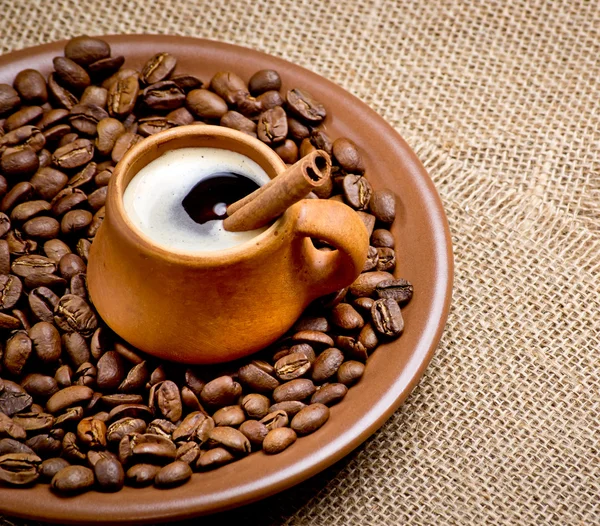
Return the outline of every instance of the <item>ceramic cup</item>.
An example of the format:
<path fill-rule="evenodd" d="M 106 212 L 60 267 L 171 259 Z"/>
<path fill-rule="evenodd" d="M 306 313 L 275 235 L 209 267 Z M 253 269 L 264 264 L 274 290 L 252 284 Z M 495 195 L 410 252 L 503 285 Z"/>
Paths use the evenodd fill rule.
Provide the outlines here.
<path fill-rule="evenodd" d="M 342 203 L 329 200 L 305 199 L 292 206 L 266 230 L 250 240 L 228 249 L 198 253 L 164 250 L 131 223 L 124 208 L 123 197 L 127 185 L 138 171 L 167 151 L 187 147 L 208 147 L 226 149 L 241 153 L 258 163 L 272 179 L 287 167 L 275 152 L 258 140 L 235 130 L 214 126 L 194 125 L 179 127 L 150 136 L 133 147 L 116 166 L 109 185 L 106 203 L 106 216 L 92 244 L 88 262 L 88 285 L 90 297 L 99 314 L 112 330 L 132 345 L 150 354 L 169 360 L 188 363 L 214 363 L 232 360 L 252 353 L 274 342 L 291 327 L 311 301 L 348 285 L 358 276 L 364 265 L 368 248 L 368 233 L 357 213 Z M 317 250 L 309 238 L 322 239 L 337 249 L 332 251 Z"/>

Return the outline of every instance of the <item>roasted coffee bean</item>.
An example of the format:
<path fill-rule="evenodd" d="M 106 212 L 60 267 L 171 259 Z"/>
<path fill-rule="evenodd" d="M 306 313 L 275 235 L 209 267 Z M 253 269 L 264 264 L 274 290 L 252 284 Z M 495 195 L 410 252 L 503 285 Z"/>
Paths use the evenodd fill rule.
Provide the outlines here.
<path fill-rule="evenodd" d="M 122 80 L 128 77 L 133 76 L 139 80 L 139 71 L 129 68 L 121 68 L 111 76 L 102 82 L 101 86 L 109 90 L 120 80 Z"/>
<path fill-rule="evenodd" d="M 295 415 L 291 422 L 290 426 L 298 434 L 302 436 L 312 433 L 318 429 L 329 419 L 330 411 L 326 405 L 318 403 L 313 403 L 305 408 Z"/>
<path fill-rule="evenodd" d="M 259 95 L 256 99 L 257 104 L 263 112 L 274 108 L 279 106 L 283 106 L 284 101 L 279 91 L 271 90 Z"/>
<path fill-rule="evenodd" d="M 72 210 L 67 212 L 66 212 L 61 221 L 60 228 L 61 232 L 66 235 L 86 229 L 92 223 L 93 216 L 88 210 Z"/>
<path fill-rule="evenodd" d="M 263 451 L 267 454 L 277 454 L 283 451 L 293 444 L 297 439 L 297 434 L 293 429 L 285 427 L 272 429 L 265 437 L 262 444 Z"/>
<path fill-rule="evenodd" d="M 48 167 L 44 167 L 37 171 L 30 181 L 31 186 L 35 192 L 41 199 L 46 200 L 54 198 L 65 186 L 67 184 L 68 178 L 65 174 L 55 169 Z"/>
<path fill-rule="evenodd" d="M 86 87 L 80 99 L 80 104 L 85 105 L 91 105 L 99 107 L 105 109 L 107 105 L 108 95 L 108 90 L 104 88 L 99 86 L 92 85 L 87 87 Z"/>
<path fill-rule="evenodd" d="M 71 134 L 72 130 L 69 124 L 59 124 L 46 129 L 43 131 L 43 135 L 47 143 L 54 143 L 59 142 L 66 136 Z"/>
<path fill-rule="evenodd" d="M 144 459 L 154 463 L 164 464 L 176 458 L 176 447 L 174 443 L 167 438 L 157 435 L 153 435 L 147 433 L 141 436 L 142 440 L 135 444 L 132 450 L 133 457 Z"/>
<path fill-rule="evenodd" d="M 85 386 L 71 386 L 62 389 L 53 395 L 51 397 L 46 404 L 46 409 L 51 413 L 55 414 L 71 406 L 79 405 L 90 400 L 94 394 L 93 390 Z"/>
<path fill-rule="evenodd" d="M 196 464 L 197 469 L 205 470 L 214 469 L 232 461 L 236 458 L 227 449 L 220 447 L 216 447 L 202 453 Z"/>
<path fill-rule="evenodd" d="M 357 382 L 362 376 L 364 372 L 365 366 L 364 364 L 354 360 L 350 360 L 343 363 L 338 370 L 337 374 L 338 382 L 339 382 L 347 386 L 350 386 Z"/>
<path fill-rule="evenodd" d="M 97 463 L 102 459 L 112 459 L 116 460 L 118 456 L 109 451 L 103 450 L 91 450 L 87 452 L 87 462 L 90 468 L 94 469 Z"/>
<path fill-rule="evenodd" d="M 62 108 L 57 109 L 52 109 L 42 115 L 40 119 L 37 124 L 38 128 L 43 131 L 52 127 L 65 122 L 69 114 L 69 110 Z"/>
<path fill-rule="evenodd" d="M 153 412 L 146 406 L 143 405 L 144 398 L 139 394 L 132 394 L 118 393 L 116 394 L 102 395 L 101 400 L 106 407 L 113 409 L 118 407 L 122 410 L 124 414 L 129 413 L 139 413 L 139 411 L 130 411 L 125 408 L 137 407 L 141 406 L 146 417 L 149 415 L 153 417 Z M 115 413 L 110 417 L 113 421 L 117 416 Z"/>
<path fill-rule="evenodd" d="M 73 133 L 68 133 L 62 136 L 59 140 L 57 145 L 59 148 L 62 147 L 66 146 L 70 144 L 76 140 L 79 139 L 79 135 L 77 133 L 71 132 Z"/>
<path fill-rule="evenodd" d="M 200 88 L 202 85 L 202 81 L 196 77 L 191 75 L 185 74 L 172 76 L 171 75 L 170 80 L 172 81 L 183 91 L 187 92 L 193 89 Z"/>
<path fill-rule="evenodd" d="M 78 367 L 73 376 L 73 383 L 76 385 L 80 385 L 84 386 L 93 387 L 96 385 L 96 380 L 98 372 L 96 367 L 92 363 L 88 362 L 85 362 Z M 98 396 L 102 396 L 98 393 L 95 393 L 90 403 L 95 405 Z"/>
<path fill-rule="evenodd" d="M 239 429 L 249 440 L 250 444 L 256 448 L 262 448 L 262 443 L 267 434 L 268 434 L 269 430 L 265 425 L 261 423 L 256 420 L 247 420 L 241 424 Z"/>
<path fill-rule="evenodd" d="M 6 343 L 3 362 L 4 368 L 11 374 L 15 376 L 20 376 L 32 352 L 32 344 L 31 340 L 25 331 L 18 331 L 11 336 Z"/>
<path fill-rule="evenodd" d="M 120 121 L 111 117 L 107 117 L 99 121 L 97 127 L 97 132 L 98 136 L 95 142 L 96 148 L 99 153 L 103 155 L 108 155 L 112 150 L 118 138 L 126 132 L 125 128 Z"/>
<path fill-rule="evenodd" d="M 58 106 L 70 110 L 79 102 L 76 96 L 58 83 L 56 73 L 52 73 L 48 78 L 48 90 L 51 100 Z"/>
<path fill-rule="evenodd" d="M 21 102 L 21 100 L 17 91 L 7 84 L 0 84 L 0 117 L 1 117 L 11 112 L 19 106 Z"/>
<path fill-rule="evenodd" d="M 149 424 L 147 429 L 147 433 L 163 436 L 167 438 L 172 439 L 172 437 L 178 427 L 170 421 L 163 419 L 153 419 Z M 195 429 L 192 425 L 192 429 L 191 433 L 193 433 Z M 189 417 L 191 420 L 192 416 L 188 415 L 185 420 Z"/>
<path fill-rule="evenodd" d="M 216 427 L 209 432 L 209 445 L 212 447 L 223 447 L 229 450 L 235 455 L 239 456 L 248 454 L 251 450 L 250 444 L 247 438 L 239 431 L 232 427 L 223 426 L 219 427 Z"/>
<path fill-rule="evenodd" d="M 51 396 L 59 390 L 56 380 L 53 377 L 37 373 L 31 373 L 22 380 L 21 385 L 28 393 L 37 398 L 47 398 Z"/>
<path fill-rule="evenodd" d="M 159 116 L 153 116 L 140 119 L 139 124 L 138 132 L 142 137 L 147 137 L 156 133 L 167 130 L 173 127 L 174 123 L 168 121 L 165 117 Z"/>
<path fill-rule="evenodd" d="M 137 351 L 133 348 L 123 343 L 117 342 L 114 345 L 114 350 L 126 360 L 129 362 L 137 365 L 143 362 L 143 359 Z"/>
<path fill-rule="evenodd" d="M 92 470 L 86 467 L 77 465 L 68 466 L 56 473 L 51 482 L 51 486 L 53 490 L 61 494 L 72 495 L 86 491 L 94 485 L 94 474 Z"/>
<path fill-rule="evenodd" d="M 321 404 L 329 406 L 333 405 L 339 402 L 344 398 L 348 391 L 347 386 L 342 383 L 333 383 L 329 384 L 325 384 L 318 389 L 313 395 L 310 400 L 311 404 Z"/>
<path fill-rule="evenodd" d="M 362 270 L 363 273 L 370 271 L 376 268 L 379 260 L 379 256 L 377 248 L 369 246 L 367 255 L 367 259 L 364 266 Z"/>
<path fill-rule="evenodd" d="M 69 58 L 81 66 L 86 67 L 99 60 L 110 57 L 110 46 L 104 41 L 96 38 L 85 36 L 80 36 L 70 39 L 66 44 L 64 52 L 65 56 Z"/>
<path fill-rule="evenodd" d="M 309 137 L 311 132 L 310 128 L 305 125 L 296 119 L 292 117 L 288 116 L 287 120 L 288 122 L 288 129 L 290 137 L 298 141 L 301 141 Z"/>
<path fill-rule="evenodd" d="M 266 396 L 256 393 L 250 393 L 243 398 L 242 403 L 242 407 L 250 419 L 260 419 L 267 415 L 271 401 Z"/>
<path fill-rule="evenodd" d="M 123 118 L 130 114 L 134 109 L 139 93 L 139 84 L 137 75 L 130 75 L 120 79 L 112 85 L 109 89 L 107 106 L 110 116 L 114 117 Z"/>
<path fill-rule="evenodd" d="M 56 456 L 60 455 L 63 449 L 63 439 L 66 433 L 61 429 L 53 429 L 46 433 L 37 434 L 33 436 L 26 441 L 26 445 L 35 451 L 35 453 L 43 459 L 56 457 Z"/>
<path fill-rule="evenodd" d="M 49 458 L 43 461 L 40 466 L 40 478 L 45 482 L 50 482 L 55 475 L 61 470 L 68 466 L 69 466 L 69 462 L 63 458 L 56 457 L 54 458 Z"/>
<path fill-rule="evenodd" d="M 10 250 L 8 242 L 4 239 L 0 239 L 0 274 L 8 274 L 10 271 Z"/>
<path fill-rule="evenodd" d="M 51 323 L 54 321 L 54 310 L 60 299 L 56 294 L 46 287 L 43 286 L 33 289 L 29 295 L 29 305 L 34 315 L 41 321 Z"/>
<path fill-rule="evenodd" d="M 44 240 L 45 239 L 51 239 L 56 237 L 60 230 L 60 225 L 56 219 L 49 217 L 45 217 L 35 217 L 27 221 L 23 226 L 23 232 L 30 237 Z"/>
<path fill-rule="evenodd" d="M 389 230 L 383 229 L 375 229 L 371 236 L 371 245 L 378 248 L 382 247 L 389 248 L 395 248 L 395 241 L 393 236 Z"/>
<path fill-rule="evenodd" d="M 148 381 L 150 374 L 146 361 L 137 364 L 128 372 L 126 377 L 120 385 L 119 384 L 118 390 L 123 393 L 130 393 L 141 389 Z"/>
<path fill-rule="evenodd" d="M 288 425 L 289 421 L 288 415 L 286 411 L 281 410 L 277 410 L 268 414 L 260 420 L 260 423 L 266 426 L 268 430 L 271 430 L 280 427 L 285 427 Z"/>
<path fill-rule="evenodd" d="M 123 380 L 125 373 L 122 358 L 114 351 L 108 351 L 101 356 L 97 364 L 98 370 L 97 385 L 99 389 L 106 390 L 115 389 Z"/>
<path fill-rule="evenodd" d="M 23 103 L 30 104 L 43 104 L 47 102 L 48 96 L 45 78 L 39 71 L 32 69 L 26 69 L 19 72 L 15 78 L 13 85 Z M 2 108 L 2 102 L 3 98 L 0 94 L 0 116 L 3 113 Z M 3 91 L 0 85 L 0 93 Z"/>
<path fill-rule="evenodd" d="M 0 204 L 0 211 L 5 212 L 9 211 L 16 205 L 30 199 L 34 191 L 33 186 L 28 182 L 23 181 L 14 185 L 10 191 L 5 195 Z"/>
<path fill-rule="evenodd" d="M 311 362 L 304 353 L 291 353 L 278 360 L 275 365 L 275 370 L 278 378 L 284 381 L 292 380 L 301 377 L 311 369 Z"/>
<path fill-rule="evenodd" d="M 373 352 L 379 344 L 379 339 L 376 332 L 373 327 L 371 323 L 367 323 L 362 329 L 358 337 L 358 343 L 363 345 L 367 352 Z"/>
<path fill-rule="evenodd" d="M 194 117 L 187 108 L 183 107 L 174 110 L 170 112 L 166 115 L 166 119 L 170 122 L 176 125 L 188 125 L 194 123 Z"/>
<path fill-rule="evenodd" d="M 324 351 L 318 356 L 313 365 L 312 378 L 314 382 L 322 382 L 330 378 L 335 375 L 338 369 L 344 360 L 344 354 L 338 349 L 332 347 Z"/>
<path fill-rule="evenodd" d="M 94 104 L 84 104 L 80 103 L 72 108 L 70 112 L 69 121 L 70 125 L 78 132 L 84 135 L 92 136 L 96 135 L 98 123 L 104 119 L 108 118 L 108 113 L 102 108 Z"/>
<path fill-rule="evenodd" d="M 103 79 L 116 73 L 123 65 L 126 59 L 122 56 L 112 56 L 94 62 L 88 66 L 88 71 L 93 79 Z"/>
<path fill-rule="evenodd" d="M 0 440 L 0 457 L 6 454 L 17 453 L 35 454 L 33 450 L 24 444 L 14 439 L 10 438 L 4 438 Z"/>
<path fill-rule="evenodd" d="M 86 70 L 75 62 L 67 57 L 55 57 L 53 60 L 56 78 L 63 86 L 76 92 L 82 92 L 85 88 L 91 84 L 91 80 Z"/>
<path fill-rule="evenodd" d="M 310 345 L 315 348 L 319 348 L 330 347 L 334 345 L 333 339 L 328 335 L 323 332 L 319 331 L 311 330 L 303 330 L 295 333 L 292 337 L 293 342 L 296 344 L 302 343 L 306 343 Z"/>
<path fill-rule="evenodd" d="M 195 411 L 188 414 L 172 433 L 172 437 L 173 441 L 180 442 L 185 441 L 194 440 L 202 444 L 207 441 L 211 431 L 215 426 L 214 419 L 199 411 Z"/>
<path fill-rule="evenodd" d="M 299 156 L 298 148 L 293 140 L 287 139 L 284 143 L 279 145 L 274 148 L 275 151 L 281 158 L 286 164 L 294 164 L 298 160 Z"/>
<path fill-rule="evenodd" d="M 47 431 L 53 426 L 55 419 L 51 414 L 43 413 L 27 412 L 29 413 L 20 413 L 13 416 L 13 422 L 17 425 L 21 426 L 26 432 L 31 433 Z"/>
<path fill-rule="evenodd" d="M 365 170 L 365 165 L 358 147 L 351 139 L 345 138 L 339 138 L 334 141 L 332 148 L 332 152 L 335 159 L 341 168 L 348 173 L 359 174 L 363 174 Z"/>
<path fill-rule="evenodd" d="M 198 411 L 203 410 L 198 398 L 187 386 L 181 387 L 181 396 L 183 407 L 193 411 Z"/>
<path fill-rule="evenodd" d="M 5 238 L 9 250 L 9 254 L 15 257 L 32 254 L 33 252 L 37 251 L 37 242 L 29 239 L 23 239 L 21 232 L 15 228 L 7 234 Z M 32 272 L 31 275 L 37 274 L 38 275 L 44 272 Z"/>
<path fill-rule="evenodd" d="M 369 210 L 375 215 L 379 221 L 385 224 L 391 224 L 395 218 L 395 209 L 396 199 L 394 193 L 386 189 L 373 191 L 369 204 Z"/>
<path fill-rule="evenodd" d="M 124 471 L 121 463 L 117 459 L 111 458 L 101 458 L 96 463 L 94 467 L 94 473 L 97 484 L 100 491 L 109 492 L 115 492 L 121 490 L 124 485 L 125 477 Z"/>
<path fill-rule="evenodd" d="M 370 184 L 366 178 L 360 175 L 348 174 L 343 180 L 343 184 L 344 196 L 348 204 L 357 210 L 365 210 L 368 206 L 373 192 Z"/>
<path fill-rule="evenodd" d="M 311 132 L 310 141 L 316 149 L 326 151 L 330 156 L 332 152 L 332 143 L 328 135 L 321 129 L 316 129 Z"/>
<path fill-rule="evenodd" d="M 103 221 L 105 216 L 105 208 L 103 205 L 94 215 L 92 220 L 85 234 L 89 237 L 93 237 L 95 236 Z"/>
<path fill-rule="evenodd" d="M 270 90 L 279 90 L 281 87 L 281 79 L 276 70 L 259 70 L 249 80 L 248 88 L 251 94 L 255 96 Z"/>
<path fill-rule="evenodd" d="M 144 103 L 146 106 L 154 110 L 164 110 L 169 111 L 180 107 L 184 104 L 186 97 L 183 91 L 179 89 L 177 85 L 171 81 L 160 81 L 149 86 L 144 89 L 142 95 Z"/>
<path fill-rule="evenodd" d="M 86 268 L 85 263 L 81 257 L 75 254 L 67 254 L 59 261 L 59 271 L 62 277 L 67 280 L 71 280 L 73 278 L 78 275 L 84 275 Z M 86 295 L 77 294 L 78 295 L 84 297 Z M 75 291 L 70 291 L 74 294 L 75 294 Z"/>
<path fill-rule="evenodd" d="M 26 485 L 31 483 L 38 479 L 42 459 L 35 454 L 23 453 L 11 453 L 0 456 L 0 481 L 9 485 L 20 486 Z"/>
<path fill-rule="evenodd" d="M 278 386 L 273 392 L 273 399 L 275 402 L 292 401 L 301 401 L 311 396 L 315 392 L 316 388 L 311 380 L 307 379 L 295 379 Z"/>
<path fill-rule="evenodd" d="M 143 137 L 133 132 L 126 132 L 118 137 L 115 142 L 111 155 L 112 162 L 118 163 L 128 150 L 143 139 Z"/>
<path fill-rule="evenodd" d="M 11 222 L 8 216 L 0 211 L 0 237 L 2 237 L 10 230 L 11 226 Z"/>
<path fill-rule="evenodd" d="M 192 476 L 192 471 L 189 465 L 182 461 L 175 461 L 165 466 L 159 471 L 154 480 L 155 487 L 163 488 L 179 486 L 188 480 Z"/>
<path fill-rule="evenodd" d="M 404 323 L 400 308 L 397 302 L 391 299 L 377 299 L 374 304 L 371 311 L 374 326 L 377 331 L 385 336 L 396 337 L 402 333 L 404 327 Z"/>
<path fill-rule="evenodd" d="M 195 465 L 201 453 L 200 448 L 198 444 L 194 442 L 186 442 L 178 447 L 176 455 L 176 460 L 184 462 L 189 465 Z"/>
<path fill-rule="evenodd" d="M 173 422 L 177 422 L 182 417 L 182 404 L 179 390 L 177 386 L 174 382 L 168 380 L 161 383 L 156 392 L 157 405 L 160 413 Z"/>
<path fill-rule="evenodd" d="M 288 132 L 286 115 L 283 109 L 279 106 L 261 113 L 257 127 L 257 134 L 259 139 L 269 145 L 278 143 L 285 140 Z"/>
<path fill-rule="evenodd" d="M 237 111 L 228 111 L 220 118 L 220 125 L 226 127 L 241 131 L 251 136 L 256 137 L 257 124 L 252 121 Z"/>
<path fill-rule="evenodd" d="M 32 397 L 19 385 L 9 380 L 0 378 L 0 412 L 10 417 L 17 413 L 25 410 L 31 406 L 32 402 Z"/>
<path fill-rule="evenodd" d="M 281 411 L 285 411 L 290 418 L 306 406 L 303 402 L 289 400 L 291 401 L 284 401 L 276 403 L 270 406 L 269 411 L 271 413 Z"/>
<path fill-rule="evenodd" d="M 343 330 L 348 331 L 359 329 L 364 325 L 364 321 L 361 315 L 348 303 L 340 303 L 332 309 L 332 323 Z"/>
<path fill-rule="evenodd" d="M 360 218 L 365 226 L 366 229 L 369 236 L 372 234 L 376 221 L 376 217 L 371 214 L 361 211 L 357 211 L 357 213 Z"/>
<path fill-rule="evenodd" d="M 240 368 L 238 372 L 239 381 L 251 389 L 261 393 L 269 393 L 279 386 L 279 381 L 275 378 L 261 369 L 255 364 L 251 363 Z"/>
<path fill-rule="evenodd" d="M 9 275 L 0 275 L 0 309 L 5 310 L 14 307 L 20 298 L 22 291 L 22 284 L 20 279 L 16 276 L 8 274 Z"/>
<path fill-rule="evenodd" d="M 186 97 L 186 103 L 188 108 L 193 114 L 201 119 L 220 119 L 228 110 L 227 103 L 217 94 L 205 89 L 196 89 L 189 92 Z"/>
<path fill-rule="evenodd" d="M 77 369 L 82 365 L 87 362 L 89 363 L 91 358 L 91 354 L 87 343 L 81 334 L 74 332 L 69 333 L 64 333 L 61 338 L 62 344 L 69 359 L 73 366 Z"/>
<path fill-rule="evenodd" d="M 59 148 L 55 151 L 52 158 L 54 163 L 58 168 L 67 169 L 73 169 L 84 165 L 92 160 L 94 152 L 94 147 L 92 142 L 87 139 L 76 139 L 75 141 Z"/>
<path fill-rule="evenodd" d="M 206 404 L 213 406 L 222 406 L 231 405 L 236 401 L 242 392 L 241 385 L 236 382 L 229 376 L 221 376 L 207 383 L 204 387 L 201 393 L 201 401 Z"/>
<path fill-rule="evenodd" d="M 56 216 L 60 216 L 83 203 L 87 202 L 87 197 L 85 193 L 79 189 L 67 187 L 60 191 L 51 201 L 51 207 L 52 213 Z"/>
<path fill-rule="evenodd" d="M 24 428 L 13 421 L 10 417 L 3 413 L 0 413 L 0 438 L 9 438 L 17 440 L 25 440 L 26 436 L 26 432 Z"/>
<path fill-rule="evenodd" d="M 0 169 L 5 176 L 11 178 L 19 177 L 24 178 L 28 177 L 35 173 L 39 167 L 39 160 L 35 151 L 29 147 L 23 147 L 25 148 L 5 151 L 0 160 Z"/>
<path fill-rule="evenodd" d="M 316 101 L 308 91 L 297 88 L 287 91 L 286 99 L 289 109 L 297 116 L 312 124 L 318 124 L 325 118 L 326 114 L 325 108 L 320 102 Z"/>
<path fill-rule="evenodd" d="M 65 412 L 56 417 L 55 423 L 55 427 L 60 427 L 64 425 L 68 425 L 79 422 L 84 416 L 84 411 L 82 406 L 77 406 L 66 409 Z"/>
<path fill-rule="evenodd" d="M 11 131 L 25 125 L 30 124 L 39 119 L 43 114 L 43 109 L 39 106 L 26 106 L 9 116 L 6 120 L 3 127 L 5 131 Z"/>
<path fill-rule="evenodd" d="M 368 355 L 367 350 L 363 344 L 354 337 L 348 336 L 336 336 L 335 343 L 338 348 L 342 350 L 348 356 L 359 361 L 366 362 Z"/>
<path fill-rule="evenodd" d="M 240 425 L 245 419 L 245 415 L 244 411 L 241 406 L 237 405 L 230 406 L 222 407 L 213 414 L 213 418 L 215 425 L 220 426 L 227 426 L 236 427 Z"/>
<path fill-rule="evenodd" d="M 294 332 L 307 331 L 312 331 L 327 332 L 331 329 L 328 321 L 326 317 L 322 316 L 303 316 L 294 324 L 293 329 Z"/>
<path fill-rule="evenodd" d="M 32 148 L 35 152 L 39 152 L 45 145 L 45 138 L 41 131 L 36 127 L 32 125 L 25 125 L 11 131 L 0 137 L 0 153 L 5 153 L 10 148 L 21 148 L 28 147 Z"/>
<path fill-rule="evenodd" d="M 128 469 L 126 476 L 127 483 L 132 486 L 141 487 L 151 484 L 161 469 L 161 467 L 150 464 L 145 464 L 137 464 Z"/>
<path fill-rule="evenodd" d="M 175 69 L 177 62 L 176 58 L 172 55 L 166 52 L 162 52 L 155 55 L 149 59 L 142 69 L 141 80 L 145 85 L 153 84 L 168 78 Z"/>
<path fill-rule="evenodd" d="M 235 73 L 227 71 L 216 72 L 210 82 L 210 88 L 230 105 L 234 104 L 239 94 L 247 92 L 247 87 L 244 81 Z"/>
<path fill-rule="evenodd" d="M 395 252 L 392 248 L 377 248 L 378 256 L 378 262 L 376 267 L 378 271 L 393 271 L 396 265 Z"/>
<path fill-rule="evenodd" d="M 87 302 L 81 298 L 71 294 L 67 294 L 61 298 L 54 310 L 54 320 L 58 327 L 68 332 L 79 332 L 84 336 L 91 336 L 97 325 L 97 317 Z"/>
<path fill-rule="evenodd" d="M 72 384 L 72 376 L 73 372 L 70 366 L 66 365 L 62 365 L 56 370 L 55 377 L 57 383 L 60 388 L 70 387 Z"/>
<path fill-rule="evenodd" d="M 13 222 L 25 222 L 32 218 L 44 213 L 50 211 L 50 203 L 44 200 L 35 200 L 22 203 L 14 207 L 10 215 Z M 4 220 L 2 224 L 7 224 Z M 10 227 L 10 223 L 8 223 L 9 229 Z"/>
<path fill-rule="evenodd" d="M 413 286 L 407 281 L 403 279 L 391 279 L 380 282 L 376 287 L 375 291 L 378 297 L 382 299 L 391 299 L 399 303 L 406 303 L 412 298 L 413 292 Z"/>
<path fill-rule="evenodd" d="M 108 188 L 105 186 L 100 188 L 89 194 L 88 199 L 88 203 L 93 210 L 96 211 L 103 207 L 105 205 L 107 196 Z"/>
<path fill-rule="evenodd" d="M 352 284 L 349 289 L 349 292 L 356 297 L 367 297 L 373 295 L 378 284 L 379 283 L 386 280 L 393 280 L 394 276 L 390 272 L 376 271 L 374 272 L 369 272 L 361 274 Z"/>

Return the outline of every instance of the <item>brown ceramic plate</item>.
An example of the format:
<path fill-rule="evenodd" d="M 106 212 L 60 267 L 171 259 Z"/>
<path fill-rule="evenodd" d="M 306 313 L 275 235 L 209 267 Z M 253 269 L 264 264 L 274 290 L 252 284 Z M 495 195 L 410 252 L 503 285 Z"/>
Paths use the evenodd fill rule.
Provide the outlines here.
<path fill-rule="evenodd" d="M 0 514 L 24 517 L 67 524 L 78 523 L 129 522 L 144 523 L 179 519 L 218 511 L 252 502 L 290 487 L 321 471 L 349 453 L 379 428 L 407 397 L 423 373 L 441 336 L 450 304 L 453 270 L 451 239 L 443 208 L 432 182 L 419 161 L 401 137 L 381 117 L 359 100 L 336 85 L 309 71 L 278 58 L 245 48 L 206 40 L 169 36 L 106 36 L 114 53 L 127 56 L 126 66 L 139 68 L 151 55 L 166 50 L 178 57 L 177 71 L 194 74 L 206 81 L 218 70 L 233 70 L 247 80 L 256 70 L 267 68 L 278 69 L 284 83 L 283 89 L 306 86 L 328 108 L 327 131 L 332 138 L 348 136 L 361 146 L 365 154 L 369 179 L 376 188 L 389 187 L 399 196 L 399 210 L 393 229 L 400 250 L 397 274 L 414 283 L 415 297 L 404 310 L 405 332 L 399 340 L 381 346 L 370 358 L 363 378 L 348 394 L 343 402 L 332 408 L 330 421 L 317 432 L 301 439 L 281 454 L 269 457 L 260 452 L 214 471 L 194 475 L 191 481 L 177 489 L 167 490 L 126 488 L 115 494 L 92 492 L 72 498 L 59 498 L 50 492 L 47 485 L 40 484 L 30 489 L 0 488 Z M 64 41 L 15 52 L 0 58 L 0 82 L 12 84 L 15 75 L 22 69 L 35 68 L 46 74 L 51 71 L 53 57 L 63 54 Z"/>

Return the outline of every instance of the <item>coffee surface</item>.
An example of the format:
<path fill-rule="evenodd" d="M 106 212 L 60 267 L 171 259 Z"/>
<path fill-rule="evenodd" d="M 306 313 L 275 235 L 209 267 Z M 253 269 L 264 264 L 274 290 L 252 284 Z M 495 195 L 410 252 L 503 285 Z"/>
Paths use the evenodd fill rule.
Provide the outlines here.
<path fill-rule="evenodd" d="M 123 199 L 125 210 L 130 220 L 141 232 L 166 249 L 197 252 L 220 250 L 232 247 L 249 240 L 264 231 L 267 227 L 245 232 L 230 232 L 223 229 L 226 206 L 242 198 L 269 181 L 269 177 L 257 163 L 242 154 L 224 149 L 199 147 L 195 148 L 185 148 L 169 151 L 147 165 L 135 175 L 125 190 Z"/>

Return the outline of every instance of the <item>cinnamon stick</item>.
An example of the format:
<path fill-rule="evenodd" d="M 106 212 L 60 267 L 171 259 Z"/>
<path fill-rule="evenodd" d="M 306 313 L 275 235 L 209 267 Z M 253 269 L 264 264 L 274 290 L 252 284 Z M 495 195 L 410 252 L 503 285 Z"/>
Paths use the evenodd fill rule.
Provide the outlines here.
<path fill-rule="evenodd" d="M 229 231 L 247 231 L 262 227 L 285 212 L 285 210 L 297 202 L 307 197 L 309 193 L 325 184 L 331 176 L 331 159 L 325 151 L 317 150 L 304 157 L 266 184 L 244 198 L 234 203 L 227 208 L 228 218 L 224 219 L 223 227 Z"/>

